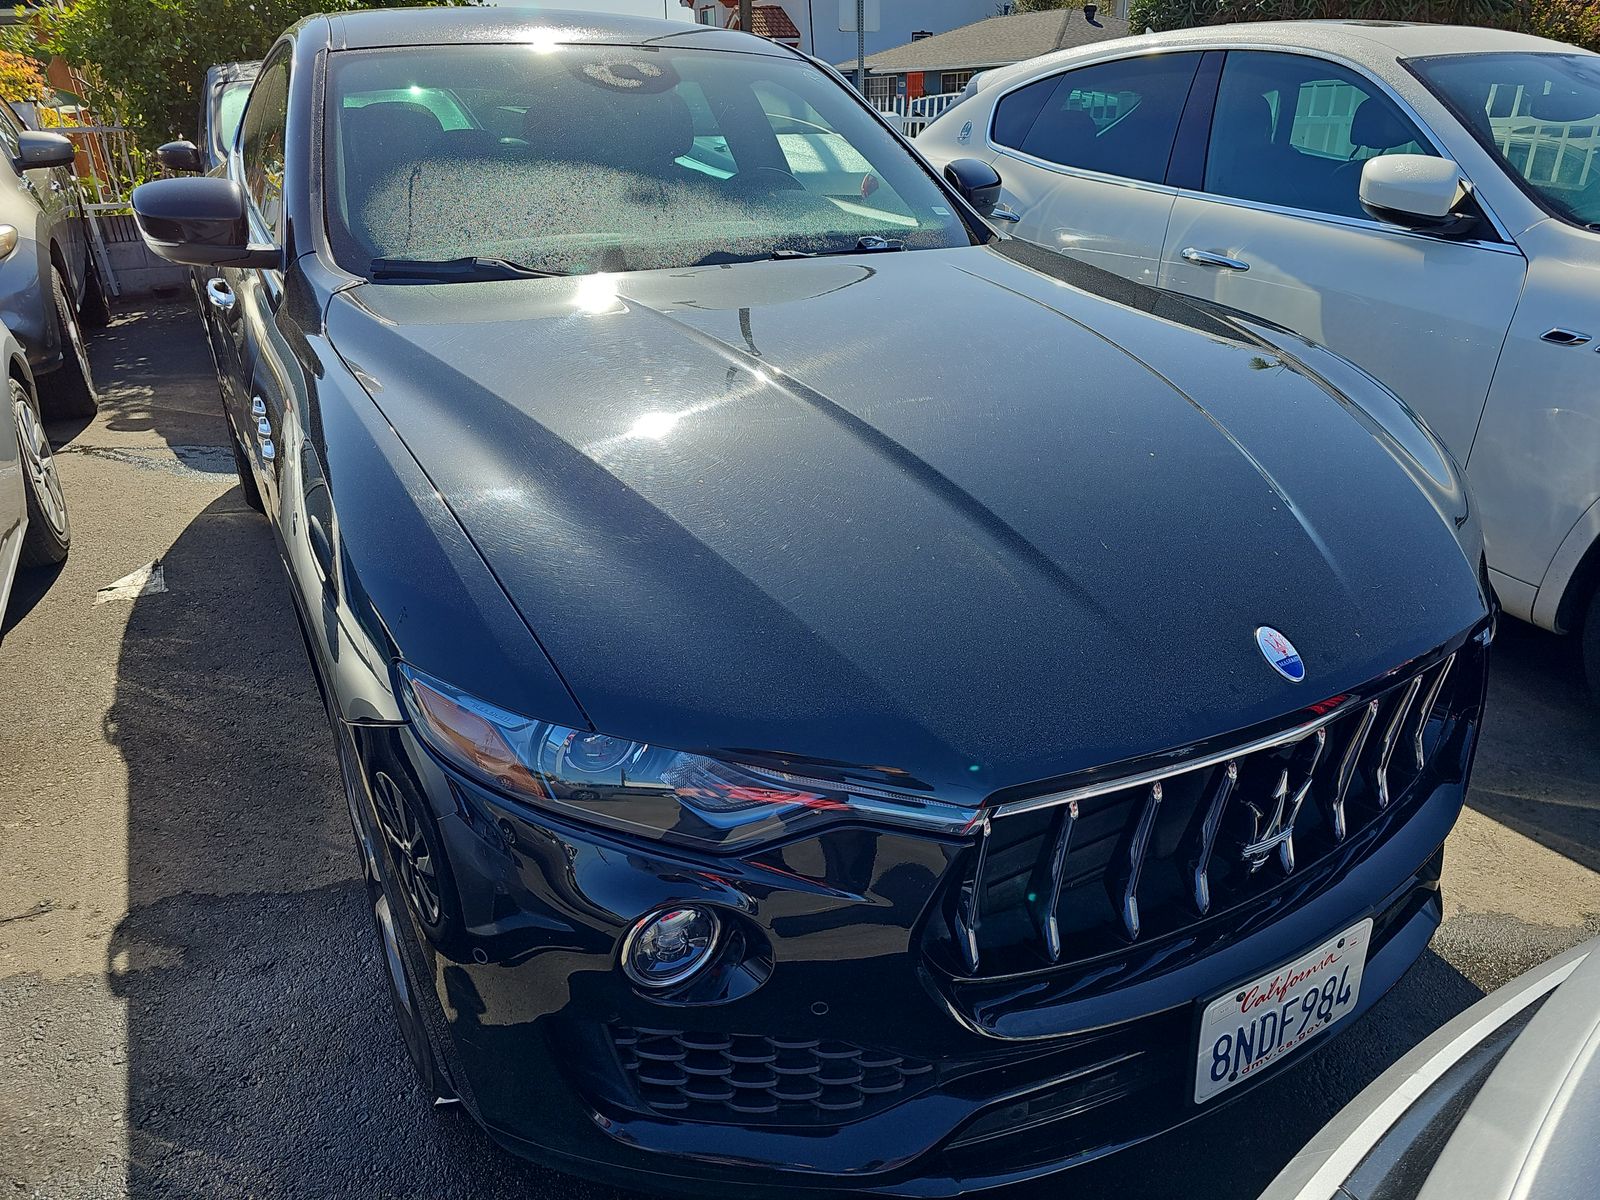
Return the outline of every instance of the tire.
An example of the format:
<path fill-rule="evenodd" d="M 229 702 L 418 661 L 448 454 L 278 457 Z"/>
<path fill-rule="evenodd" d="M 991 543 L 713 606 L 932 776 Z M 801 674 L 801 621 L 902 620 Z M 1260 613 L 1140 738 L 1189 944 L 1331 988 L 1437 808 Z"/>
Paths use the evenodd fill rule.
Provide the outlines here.
<path fill-rule="evenodd" d="M 59 270 L 53 267 L 51 281 L 63 361 L 57 369 L 39 379 L 38 388 L 41 410 L 47 419 L 62 417 L 92 417 L 98 410 L 98 400 L 79 323 Z"/>
<path fill-rule="evenodd" d="M 1591 691 L 1596 698 L 1600 700 L 1600 588 L 1597 588 L 1589 603 L 1582 631 L 1582 655 L 1585 672 Z"/>
<path fill-rule="evenodd" d="M 20 551 L 19 564 L 27 568 L 59 564 L 67 558 L 70 546 L 70 523 L 48 438 L 44 431 L 37 403 L 20 380 L 9 377 L 9 396 L 20 448 L 28 524 Z"/>
<path fill-rule="evenodd" d="M 247 505 L 255 511 L 264 513 L 264 503 L 254 476 L 252 467 L 233 428 L 231 421 L 225 417 L 230 446 L 242 495 Z"/>
<path fill-rule="evenodd" d="M 109 299 L 104 288 L 99 271 L 91 257 L 86 265 L 86 281 L 85 295 L 79 310 L 79 316 L 81 327 L 89 329 L 99 329 L 105 327 L 111 319 L 111 311 Z"/>
<path fill-rule="evenodd" d="M 366 836 L 356 808 L 362 803 L 353 777 L 358 768 L 346 733 L 335 726 L 339 766 L 355 841 L 361 862 L 365 888 L 379 943 L 385 980 L 395 1020 L 422 1094 L 436 1110 L 458 1107 L 459 1100 L 435 1053 L 405 959 L 393 911 L 388 900 L 377 859 L 384 849 L 373 846 Z M 318 685 L 327 708 L 327 697 L 318 674 Z M 378 836 L 388 837 L 380 825 Z"/>

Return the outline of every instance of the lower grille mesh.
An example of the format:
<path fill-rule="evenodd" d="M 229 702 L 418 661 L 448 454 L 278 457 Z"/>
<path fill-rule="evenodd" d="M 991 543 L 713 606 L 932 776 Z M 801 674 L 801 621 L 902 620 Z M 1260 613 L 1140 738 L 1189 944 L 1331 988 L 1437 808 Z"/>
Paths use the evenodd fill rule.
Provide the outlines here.
<path fill-rule="evenodd" d="M 700 1121 L 747 1121 L 755 1117 L 777 1123 L 836 1123 L 879 1111 L 932 1081 L 933 1065 L 839 1041 L 689 1032 L 615 1025 L 609 1030 L 623 1067 L 642 1100 L 652 1110 Z"/>

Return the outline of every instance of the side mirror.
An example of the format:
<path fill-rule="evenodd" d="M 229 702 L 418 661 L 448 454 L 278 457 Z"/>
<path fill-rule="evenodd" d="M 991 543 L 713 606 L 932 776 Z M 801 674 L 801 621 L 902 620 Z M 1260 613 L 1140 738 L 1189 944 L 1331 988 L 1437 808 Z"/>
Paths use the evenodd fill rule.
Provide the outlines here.
<path fill-rule="evenodd" d="M 993 213 L 1000 199 L 1002 181 L 997 171 L 988 164 L 974 158 L 960 158 L 947 164 L 943 172 L 944 179 L 981 215 L 987 217 Z"/>
<path fill-rule="evenodd" d="M 156 155 L 161 164 L 168 170 L 178 174 L 194 174 L 202 171 L 203 166 L 198 148 L 192 142 L 185 140 L 178 140 L 163 144 L 157 148 Z"/>
<path fill-rule="evenodd" d="M 1430 156 L 1398 154 L 1378 156 L 1367 160 L 1362 169 L 1358 192 L 1361 205 L 1374 219 L 1412 229 L 1427 229 L 1442 232 L 1461 232 L 1476 222 L 1476 216 L 1460 211 L 1468 194 L 1455 161 Z"/>
<path fill-rule="evenodd" d="M 276 247 L 250 244 L 244 192 L 233 179 L 198 176 L 151 181 L 134 189 L 131 201 L 141 235 L 150 249 L 165 259 L 182 265 L 281 268 L 283 254 Z"/>
<path fill-rule="evenodd" d="M 20 170 L 63 167 L 70 167 L 74 162 L 76 149 L 71 141 L 63 135 L 37 131 L 22 131 L 18 136 L 19 147 L 16 162 Z"/>

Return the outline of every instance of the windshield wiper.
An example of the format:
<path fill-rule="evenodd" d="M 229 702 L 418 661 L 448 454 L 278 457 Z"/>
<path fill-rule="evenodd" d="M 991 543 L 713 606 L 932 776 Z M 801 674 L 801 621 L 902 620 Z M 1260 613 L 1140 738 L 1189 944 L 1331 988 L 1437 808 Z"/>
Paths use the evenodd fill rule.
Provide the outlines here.
<path fill-rule="evenodd" d="M 554 277 L 565 273 L 538 269 L 500 257 L 466 256 L 445 260 L 416 259 L 393 257 L 380 257 L 370 260 L 369 275 L 374 280 L 392 280 L 407 279 L 443 282 L 489 281 L 523 278 Z"/>
<path fill-rule="evenodd" d="M 773 259 L 807 258 L 848 254 L 902 251 L 907 247 L 903 240 L 891 240 L 869 235 L 861 237 L 853 248 L 823 251 L 808 251 L 786 248 L 777 249 L 769 256 Z"/>

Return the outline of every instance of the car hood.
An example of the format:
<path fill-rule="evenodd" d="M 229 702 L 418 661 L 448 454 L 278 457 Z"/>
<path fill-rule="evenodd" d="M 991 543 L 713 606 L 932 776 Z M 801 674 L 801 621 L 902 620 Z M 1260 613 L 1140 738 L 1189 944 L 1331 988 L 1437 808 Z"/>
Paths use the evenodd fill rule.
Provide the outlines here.
<path fill-rule="evenodd" d="M 1160 294 L 1034 254 L 1031 267 L 1002 246 L 766 262 L 609 276 L 448 285 L 362 285 L 335 295 L 327 314 L 331 339 L 445 499 L 599 730 L 701 752 L 767 752 L 875 768 L 969 795 L 1051 777 L 1243 728 L 1330 697 L 1444 643 L 1484 615 L 1475 569 L 1410 468 L 1323 385 L 1231 325 Z M 1291 684 L 1263 660 L 1254 631 L 1267 624 L 1288 635 L 1306 662 L 1307 681 Z"/>

